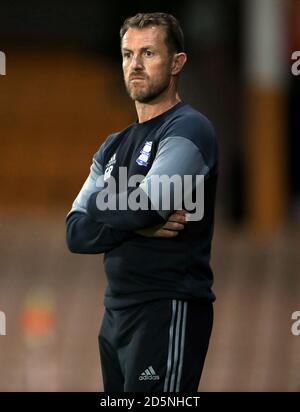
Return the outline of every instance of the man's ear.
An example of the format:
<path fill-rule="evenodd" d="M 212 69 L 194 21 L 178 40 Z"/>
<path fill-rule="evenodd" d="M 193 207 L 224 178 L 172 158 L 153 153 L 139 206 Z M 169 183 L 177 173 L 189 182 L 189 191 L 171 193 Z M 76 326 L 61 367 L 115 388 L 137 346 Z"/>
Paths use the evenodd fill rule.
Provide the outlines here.
<path fill-rule="evenodd" d="M 179 74 L 187 60 L 187 56 L 186 53 L 182 52 L 175 54 L 173 58 L 172 69 L 171 75 L 175 75 Z"/>

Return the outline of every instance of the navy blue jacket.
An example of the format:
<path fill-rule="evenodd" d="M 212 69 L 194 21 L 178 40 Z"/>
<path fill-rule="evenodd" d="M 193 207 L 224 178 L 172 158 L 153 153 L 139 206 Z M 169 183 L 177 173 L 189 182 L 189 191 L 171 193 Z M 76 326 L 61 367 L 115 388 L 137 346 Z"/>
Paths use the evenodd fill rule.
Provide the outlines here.
<path fill-rule="evenodd" d="M 104 301 L 105 306 L 111 308 L 122 308 L 153 299 L 168 298 L 198 299 L 204 301 L 215 301 L 215 296 L 212 290 L 213 274 L 210 265 L 210 256 L 214 222 L 215 195 L 217 182 L 218 164 L 217 143 L 213 127 L 206 117 L 184 102 L 179 102 L 169 110 L 143 123 L 134 123 L 122 131 L 109 136 L 94 155 L 89 175 L 74 202 L 66 220 L 67 242 L 69 249 L 75 253 L 104 253 L 104 265 L 108 280 Z M 196 200 L 196 175 L 204 175 L 204 214 L 200 220 L 188 222 L 176 238 L 156 238 L 139 235 L 135 230 L 164 223 L 173 211 L 186 205 L 176 203 L 174 188 L 169 191 L 152 189 L 156 178 L 163 175 L 172 176 L 193 176 L 193 183 L 191 187 L 192 199 Z M 108 209 L 99 208 L 99 195 L 113 178 L 117 184 L 116 193 L 111 195 Z M 128 179 L 135 175 L 142 175 L 139 183 L 131 187 L 117 188 L 120 181 L 119 168 L 126 168 Z M 120 205 L 125 203 L 131 198 L 146 201 L 147 208 L 138 210 L 123 209 Z M 161 203 L 169 197 L 170 202 L 167 208 Z"/>

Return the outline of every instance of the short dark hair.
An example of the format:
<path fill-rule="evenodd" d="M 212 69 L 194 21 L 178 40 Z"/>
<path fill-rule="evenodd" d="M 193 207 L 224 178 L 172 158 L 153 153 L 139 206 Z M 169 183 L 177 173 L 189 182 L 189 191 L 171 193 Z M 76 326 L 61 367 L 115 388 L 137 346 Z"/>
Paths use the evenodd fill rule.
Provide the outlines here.
<path fill-rule="evenodd" d="M 141 28 L 152 26 L 161 26 L 165 28 L 166 36 L 166 44 L 170 53 L 178 53 L 184 51 L 184 37 L 183 32 L 177 19 L 173 15 L 165 13 L 157 12 L 152 13 L 139 13 L 134 16 L 127 18 L 124 22 L 120 30 L 120 34 L 121 42 L 123 37 L 129 28 Z"/>

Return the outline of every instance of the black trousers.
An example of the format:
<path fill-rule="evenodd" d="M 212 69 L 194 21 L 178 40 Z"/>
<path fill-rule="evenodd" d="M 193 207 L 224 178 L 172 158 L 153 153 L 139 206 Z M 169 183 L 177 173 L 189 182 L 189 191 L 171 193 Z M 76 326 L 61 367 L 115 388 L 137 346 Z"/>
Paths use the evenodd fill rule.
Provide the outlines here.
<path fill-rule="evenodd" d="M 105 392 L 197 392 L 198 387 L 207 351 L 213 323 L 213 304 L 190 300 L 162 299 L 141 304 L 125 309 L 113 310 L 106 307 L 99 336 L 99 344 L 102 374 Z"/>

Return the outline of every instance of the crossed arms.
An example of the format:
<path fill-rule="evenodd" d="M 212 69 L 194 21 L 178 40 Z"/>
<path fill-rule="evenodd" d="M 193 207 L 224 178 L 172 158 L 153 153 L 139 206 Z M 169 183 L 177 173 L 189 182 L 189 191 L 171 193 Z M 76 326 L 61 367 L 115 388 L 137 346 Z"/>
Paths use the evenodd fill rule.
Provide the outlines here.
<path fill-rule="evenodd" d="M 86 253 L 90 254 L 106 252 L 118 246 L 125 241 L 135 236 L 158 237 L 165 238 L 176 237 L 186 224 L 186 211 L 173 209 L 160 211 L 158 206 L 156 210 L 101 210 L 97 208 L 96 200 L 99 190 L 97 179 L 103 175 L 103 167 L 102 163 L 103 151 L 102 145 L 100 149 L 94 156 L 89 175 L 74 202 L 66 220 L 67 243 L 70 250 L 74 253 Z M 161 143 L 151 168 L 139 186 L 136 191 L 146 190 L 147 186 L 154 175 L 167 175 L 171 176 L 176 174 L 181 176 L 188 175 L 203 174 L 207 168 L 197 147 L 190 140 L 176 136 L 164 139 Z M 148 197 L 151 204 L 159 204 L 160 199 Z M 124 192 L 117 196 L 128 196 L 128 193 Z"/>

